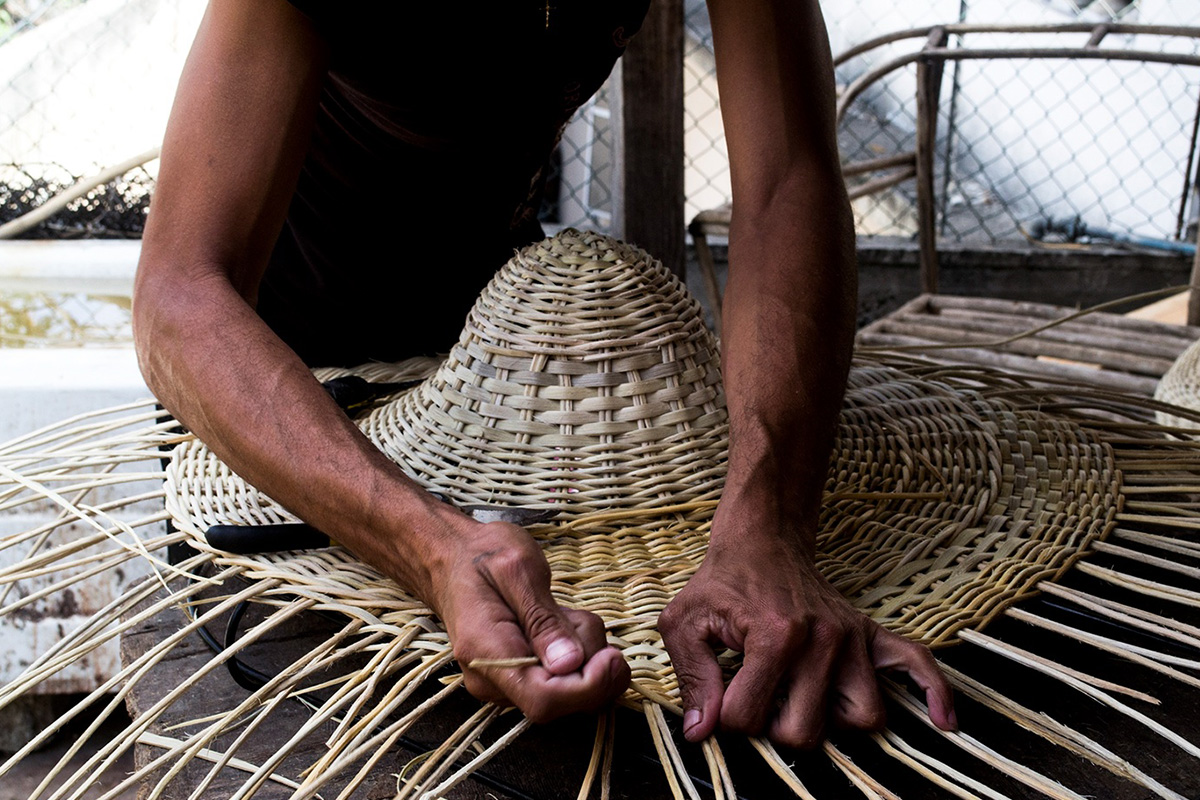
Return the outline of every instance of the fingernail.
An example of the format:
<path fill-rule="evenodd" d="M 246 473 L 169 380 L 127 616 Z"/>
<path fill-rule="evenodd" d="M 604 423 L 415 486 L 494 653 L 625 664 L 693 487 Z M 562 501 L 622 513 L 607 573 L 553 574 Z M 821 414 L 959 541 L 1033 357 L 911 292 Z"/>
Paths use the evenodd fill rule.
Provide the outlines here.
<path fill-rule="evenodd" d="M 685 734 L 690 732 L 694 728 L 702 722 L 702 712 L 698 709 L 690 709 L 685 712 L 683 723 Z"/>
<path fill-rule="evenodd" d="M 952 731 L 956 732 L 959 730 L 959 726 L 955 710 L 951 710 L 948 716 L 948 720 L 950 724 Z"/>
<path fill-rule="evenodd" d="M 569 659 L 573 656 L 575 647 L 568 639 L 557 639 L 549 644 L 547 648 L 546 655 L 547 662 L 546 666 L 551 668 L 555 667 L 565 660 Z"/>

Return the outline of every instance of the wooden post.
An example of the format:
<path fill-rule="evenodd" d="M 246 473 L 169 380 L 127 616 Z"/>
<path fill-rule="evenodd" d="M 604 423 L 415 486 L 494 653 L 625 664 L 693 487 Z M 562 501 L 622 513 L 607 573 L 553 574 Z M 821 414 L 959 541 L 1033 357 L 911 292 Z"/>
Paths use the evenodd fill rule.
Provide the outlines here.
<path fill-rule="evenodd" d="M 641 29 L 629 45 L 622 62 L 622 126 L 623 152 L 621 185 L 623 192 L 618 229 L 625 240 L 641 246 L 679 276 L 683 275 L 685 263 L 683 116 L 683 0 L 656 0 L 651 6 Z"/>
<path fill-rule="evenodd" d="M 922 292 L 930 294 L 937 292 L 936 210 L 934 192 L 934 169 L 939 99 L 945 61 L 940 57 L 923 55 L 917 62 L 917 121 L 916 144 L 918 227 Z M 946 47 L 947 33 L 940 25 L 930 32 L 925 49 Z"/>
<path fill-rule="evenodd" d="M 1190 286 L 1187 310 L 1187 324 L 1191 326 L 1200 326 L 1200 245 L 1198 245 L 1194 259 L 1190 279 Z M 1200 242 L 1200 233 L 1198 233 L 1196 241 Z"/>

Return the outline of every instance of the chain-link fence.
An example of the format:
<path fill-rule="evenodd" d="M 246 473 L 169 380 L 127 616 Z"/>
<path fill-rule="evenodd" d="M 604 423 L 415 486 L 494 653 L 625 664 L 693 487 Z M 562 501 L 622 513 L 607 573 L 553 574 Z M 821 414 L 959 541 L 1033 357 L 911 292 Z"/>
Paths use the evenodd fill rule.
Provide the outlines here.
<path fill-rule="evenodd" d="M 946 240 L 990 245 L 1033 236 L 1077 237 L 1088 233 L 1138 237 L 1151 245 L 1195 237 L 1187 222 L 1194 214 L 1196 136 L 1200 91 L 1195 68 L 1101 61 L 1021 59 L 948 63 L 939 104 L 936 179 L 938 234 Z M 1200 5 L 1158 0 L 938 0 L 914 5 L 888 0 L 822 3 L 834 53 L 888 32 L 943 23 L 1040 24 L 1119 21 L 1161 25 L 1200 25 Z M 686 138 L 688 215 L 729 202 L 728 172 L 716 98 L 710 34 L 704 2 L 694 0 L 686 5 L 688 38 Z M 850 107 L 839 131 L 840 147 L 847 163 L 913 151 L 916 133 L 915 65 L 881 80 Z M 915 189 L 911 182 L 854 201 L 859 234 L 910 236 L 916 233 Z M 922 40 L 885 45 L 840 66 L 837 77 L 842 87 L 890 59 L 920 47 Z M 1196 51 L 1191 39 L 1141 37 L 1122 43 L 1130 48 Z M 1012 47 L 998 33 L 950 37 L 950 47 Z M 1020 46 L 1083 46 L 1088 34 L 1079 33 L 1070 42 L 1041 35 L 1023 39 Z"/>
<path fill-rule="evenodd" d="M 1001 77 L 991 64 L 952 64 L 944 88 L 940 129 L 941 234 L 957 239 L 994 241 L 1014 235 L 1020 221 L 1039 216 L 1091 215 L 1090 224 L 1113 224 L 1160 236 L 1177 235 L 1178 220 L 1165 224 L 1169 202 L 1142 184 L 1167 181 L 1168 165 L 1186 161 L 1190 137 L 1178 134 L 1195 116 L 1195 81 L 1172 80 L 1170 68 L 1072 63 L 1053 68 L 1015 64 Z M 0 0 L 0 177 L 0 223 L 37 204 L 58 187 L 148 147 L 160 133 L 181 63 L 204 3 L 195 0 Z M 887 0 L 823 4 L 834 52 L 883 32 L 941 22 L 1051 22 L 1113 19 L 1164 24 L 1200 23 L 1196 4 L 1156 0 L 945 0 L 903 5 Z M 730 200 L 729 176 L 717 95 L 711 33 L 704 0 L 687 0 L 685 7 L 685 137 L 687 217 Z M 613 219 L 614 148 L 608 88 L 582 107 L 566 131 L 552 173 L 543 217 L 548 223 L 608 229 Z M 885 154 L 910 146 L 915 129 L 911 74 L 895 75 L 853 107 L 840 135 L 846 158 Z M 95 194 L 31 236 L 136 236 L 136 208 L 144 212 L 154 168 L 105 188 L 102 193 L 119 210 L 105 212 Z M 912 233 L 911 199 L 903 189 L 858 202 L 858 222 L 863 233 Z M 1127 138 L 1136 157 L 1112 159 L 1115 143 L 1090 143 L 1108 132 Z M 858 59 L 838 71 L 845 84 L 874 62 Z M 873 52 L 875 63 L 893 54 L 900 45 Z M 1105 164 L 1108 175 L 1096 175 L 1092 164 Z M 955 36 L 952 47 L 976 43 Z"/>
<path fill-rule="evenodd" d="M 12 347 L 71 346 L 124 345 L 132 341 L 128 298 L 95 296 L 73 292 L 0 292 L 0 347 Z"/>
<path fill-rule="evenodd" d="M 51 194 L 81 178 L 152 148 L 161 138 L 178 75 L 205 4 L 195 0 L 0 0 L 0 163 L 0 223 L 36 206 Z M 139 235 L 156 166 L 150 163 L 148 169 L 126 175 L 71 206 L 57 218 L 25 234 L 26 238 L 122 238 Z"/>
<path fill-rule="evenodd" d="M 131 154 L 130 131 L 140 131 L 149 144 L 161 129 L 181 61 L 198 20 L 199 0 L 5 0 L 0 3 L 0 77 L 8 77 L 0 96 L 0 222 L 37 203 L 51 189 Z M 1162 131 L 1195 104 L 1186 87 L 1164 87 L 1139 98 L 1121 87 L 1156 83 L 1157 72 L 1070 65 L 1044 81 L 1046 68 L 1017 70 L 1013 81 L 999 81 L 987 64 L 952 66 L 942 122 L 943 236 L 994 241 L 1013 234 L 1013 218 L 1027 215 L 1029 208 L 1061 213 L 1061 203 L 1049 198 L 1054 190 L 1079 214 L 1098 208 L 1097 198 L 1069 199 L 1077 188 L 1074 177 L 1023 176 L 1037 159 L 1022 148 L 1043 148 L 1043 172 L 1056 170 L 1056 148 L 1041 142 L 1053 138 L 1080 144 L 1099 126 L 1084 113 L 1059 114 L 1103 93 L 1112 118 L 1121 117 L 1122 133 L 1155 129 L 1172 159 L 1180 146 Z M 882 32 L 941 22 L 1119 20 L 1171 24 L 1200 23 L 1195 5 L 1161 0 L 943 0 L 920 4 L 861 0 L 824 5 L 834 52 Z M 729 177 L 717 96 L 710 29 L 704 0 L 686 0 L 685 129 L 687 215 L 729 201 Z M 581 109 L 563 137 L 542 217 L 549 223 L 606 229 L 611 225 L 614 145 L 610 119 L 610 92 L 604 91 Z M 899 74 L 855 107 L 841 134 L 847 157 L 891 152 L 910 143 L 915 127 L 910 77 Z M 865 233 L 911 233 L 911 204 L 902 192 L 861 201 L 858 212 L 860 227 Z M 91 219 L 42 227 L 32 235 L 129 235 L 128 215 L 115 227 L 96 222 L 93 203 Z M 1143 199 L 1135 174 L 1143 164 L 1128 160 L 1095 186 L 1136 184 L 1118 203 L 1128 207 Z M 105 190 L 117 205 L 145 207 L 145 179 Z M 1044 113 L 1024 142 L 1005 134 L 1005 124 L 1025 125 L 1028 114 Z M 847 63 L 838 76 L 844 84 L 870 65 L 862 61 Z M 1069 174 L 1082 170 L 1092 155 L 1080 151 L 1064 166 Z M 1121 222 L 1123 207 L 1104 211 L 1102 222 Z M 1148 181 L 1162 178 L 1159 165 L 1146 164 Z M 1125 118 L 1121 103 L 1140 116 L 1136 125 Z M 1003 100 L 1013 104 L 1007 114 L 995 112 Z M 978 122 L 987 114 L 991 130 L 980 130 Z M 886 58 L 891 50 L 882 48 L 873 57 Z M 1032 88 L 1057 90 L 1041 97 Z M 1029 88 L 1027 103 L 1015 94 Z M 1171 233 L 1159 224 L 1151 232 Z"/>

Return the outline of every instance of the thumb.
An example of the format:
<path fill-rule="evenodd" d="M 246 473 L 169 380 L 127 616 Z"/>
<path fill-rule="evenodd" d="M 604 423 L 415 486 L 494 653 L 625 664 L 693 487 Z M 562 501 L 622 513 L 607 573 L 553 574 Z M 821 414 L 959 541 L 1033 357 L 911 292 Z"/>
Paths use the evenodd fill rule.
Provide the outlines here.
<path fill-rule="evenodd" d="M 550 572 L 544 557 L 538 552 L 531 557 L 512 559 L 490 564 L 489 577 L 491 583 L 513 612 L 543 667 L 553 675 L 564 675 L 578 670 L 586 661 L 584 646 L 576 627 L 564 609 L 556 603 L 550 591 Z"/>
<path fill-rule="evenodd" d="M 663 635 L 679 684 L 684 711 L 684 737 L 691 742 L 701 741 L 713 733 L 720 719 L 721 704 L 724 691 L 724 681 L 722 671 L 713 651 L 707 642 L 683 631 L 668 633 L 664 630 Z"/>

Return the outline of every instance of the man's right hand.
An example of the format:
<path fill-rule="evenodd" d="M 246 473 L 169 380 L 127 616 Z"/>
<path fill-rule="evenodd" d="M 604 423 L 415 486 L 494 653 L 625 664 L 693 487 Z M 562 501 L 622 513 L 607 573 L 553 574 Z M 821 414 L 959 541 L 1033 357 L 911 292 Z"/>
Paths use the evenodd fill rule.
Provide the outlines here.
<path fill-rule="evenodd" d="M 446 624 L 456 656 L 464 672 L 466 687 L 477 699 L 518 706 L 533 722 L 543 722 L 571 713 L 596 710 L 615 700 L 629 684 L 630 670 L 619 650 L 607 644 L 602 620 L 590 612 L 558 606 L 550 592 L 550 569 L 537 543 L 523 528 L 507 523 L 478 524 L 465 540 L 455 541 L 444 558 L 430 570 L 432 588 L 427 598 Z M 480 665 L 472 667 L 473 662 L 503 660 L 535 656 L 539 664 L 513 667 Z"/>

